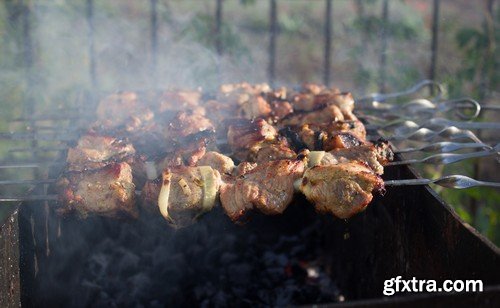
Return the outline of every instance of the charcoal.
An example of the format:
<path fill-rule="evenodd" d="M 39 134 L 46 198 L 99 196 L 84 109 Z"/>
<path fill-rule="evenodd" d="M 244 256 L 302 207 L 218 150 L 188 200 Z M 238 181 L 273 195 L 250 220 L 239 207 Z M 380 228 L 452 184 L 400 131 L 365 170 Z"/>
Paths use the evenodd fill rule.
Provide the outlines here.
<path fill-rule="evenodd" d="M 140 220 L 135 222 L 117 221 L 101 218 L 82 220 L 67 218 L 62 226 L 62 236 L 51 238 L 51 256 L 40 260 L 40 272 L 37 277 L 37 286 L 32 297 L 45 306 L 139 307 L 190 306 L 214 307 L 251 306 L 285 306 L 315 303 L 328 303 L 338 301 L 340 293 L 333 279 L 329 276 L 321 259 L 323 224 L 312 208 L 292 205 L 280 218 L 256 215 L 244 225 L 235 225 L 226 218 L 220 208 L 215 209 L 196 224 L 180 230 L 171 229 L 162 219 Z"/>

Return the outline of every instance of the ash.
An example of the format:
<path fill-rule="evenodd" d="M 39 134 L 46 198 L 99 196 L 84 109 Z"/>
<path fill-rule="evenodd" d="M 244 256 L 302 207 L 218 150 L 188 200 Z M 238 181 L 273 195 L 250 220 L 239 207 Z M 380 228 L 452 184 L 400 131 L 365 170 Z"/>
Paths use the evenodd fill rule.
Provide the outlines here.
<path fill-rule="evenodd" d="M 63 220 L 62 233 L 59 237 L 51 235 L 51 255 L 39 259 L 39 272 L 36 277 L 33 301 L 41 306 L 146 307 L 181 306 L 276 306 L 333 302 L 337 301 L 341 296 L 324 263 L 322 217 L 307 206 L 294 204 L 281 216 L 270 217 L 257 215 L 243 225 L 235 225 L 219 210 L 212 211 L 190 227 L 178 230 L 173 229 L 158 217 L 144 216 L 138 221 L 130 222 L 116 221 L 103 218 L 94 218 L 82 221 L 70 219 Z"/>

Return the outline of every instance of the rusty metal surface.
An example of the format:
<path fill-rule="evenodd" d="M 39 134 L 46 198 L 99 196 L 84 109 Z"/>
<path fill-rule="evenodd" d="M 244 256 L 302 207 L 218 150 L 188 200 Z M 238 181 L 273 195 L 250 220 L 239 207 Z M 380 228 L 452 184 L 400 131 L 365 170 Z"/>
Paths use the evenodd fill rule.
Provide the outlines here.
<path fill-rule="evenodd" d="M 346 291 L 346 301 L 353 300 L 382 298 L 391 301 L 383 296 L 384 280 L 399 276 L 405 279 L 433 279 L 440 283 L 447 279 L 481 279 L 485 286 L 500 286 L 500 250 L 477 231 L 462 221 L 450 206 L 446 204 L 433 190 L 426 186 L 418 187 L 390 187 L 384 197 L 378 197 L 365 212 L 346 222 L 340 223 L 336 221 L 327 222 L 325 232 L 331 266 L 331 275 L 339 278 L 339 287 Z M 406 166 L 396 168 L 387 168 L 384 179 L 408 179 L 416 177 L 415 172 Z M 436 303 L 454 301 L 446 296 L 434 294 Z M 483 300 L 481 293 L 469 297 L 478 303 Z M 458 304 L 461 297 L 454 297 Z M 413 294 L 400 294 L 404 297 Z M 498 299 L 498 294 L 492 297 Z"/>
<path fill-rule="evenodd" d="M 5 219 L 0 227 L 0 307 L 20 307 L 20 287 L 19 264 L 19 244 L 18 221 L 18 212 L 16 208 L 7 219 Z"/>

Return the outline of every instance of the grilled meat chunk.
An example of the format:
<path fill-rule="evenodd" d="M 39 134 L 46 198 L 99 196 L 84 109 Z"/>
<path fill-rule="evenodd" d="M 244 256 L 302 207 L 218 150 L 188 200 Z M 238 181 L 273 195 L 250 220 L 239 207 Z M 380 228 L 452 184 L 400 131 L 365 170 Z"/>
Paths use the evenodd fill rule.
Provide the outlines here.
<path fill-rule="evenodd" d="M 266 101 L 264 97 L 260 95 L 251 95 L 245 100 L 239 102 L 240 106 L 240 115 L 247 119 L 252 119 L 261 117 L 265 117 L 271 114 L 272 110 L 270 104 Z"/>
<path fill-rule="evenodd" d="M 349 149 L 369 144 L 365 140 L 349 132 L 337 132 L 327 136 L 322 140 L 321 139 L 322 145 L 322 150 L 329 151 L 333 149 Z"/>
<path fill-rule="evenodd" d="M 300 113 L 296 113 L 289 115 L 279 122 L 280 127 L 289 126 L 299 126 L 304 124 L 323 123 L 328 123 L 336 121 L 343 121 L 345 120 L 344 116 L 341 111 L 337 106 L 333 105 L 329 105 L 321 109 L 313 111 Z"/>
<path fill-rule="evenodd" d="M 208 119 L 202 115 L 191 112 L 184 112 L 182 111 L 177 114 L 174 119 L 170 122 L 165 131 L 166 139 L 171 141 L 178 142 L 184 142 L 186 137 L 194 135 L 204 131 L 212 132 L 214 131 L 214 127 L 209 119 Z"/>
<path fill-rule="evenodd" d="M 272 110 L 271 114 L 273 118 L 274 121 L 278 121 L 293 113 L 294 111 L 293 107 L 289 102 L 285 101 L 274 101 L 272 102 L 271 103 L 271 110 Z"/>
<path fill-rule="evenodd" d="M 69 148 L 67 156 L 68 168 L 69 171 L 81 171 L 89 169 L 96 169 L 101 168 L 107 164 L 114 161 L 120 161 L 129 158 L 135 154 L 135 150 L 133 146 L 123 140 L 108 136 L 104 136 L 93 134 L 88 134 L 81 137 L 75 147 Z"/>
<path fill-rule="evenodd" d="M 180 165 L 189 166 L 196 166 L 198 161 L 205 155 L 207 147 L 207 139 L 200 139 L 198 140 L 189 142 L 183 145 L 175 145 L 172 151 L 161 156 L 155 160 L 156 168 L 158 170 L 162 170 L 171 167 L 182 166 Z"/>
<path fill-rule="evenodd" d="M 306 197 L 311 202 L 315 205 L 316 210 L 321 213 L 330 213 L 339 218 L 345 219 L 353 216 L 366 208 L 373 198 L 372 192 L 382 190 L 383 188 L 383 180 L 368 167 L 361 163 L 357 162 L 347 162 L 343 163 L 330 165 L 320 165 L 306 170 L 301 181 L 300 190 Z"/>
<path fill-rule="evenodd" d="M 300 178 L 304 171 L 304 162 L 299 160 L 279 160 L 269 162 L 261 163 L 254 168 L 238 177 L 223 183 L 220 190 L 220 198 L 222 206 L 227 215 L 234 221 L 238 220 L 249 210 L 255 207 L 264 214 L 270 215 L 281 214 L 288 206 L 292 200 L 294 192 L 294 181 Z"/>
<path fill-rule="evenodd" d="M 271 92 L 272 90 L 269 85 L 264 83 L 260 84 L 254 84 L 254 85 L 244 82 L 243 83 L 231 84 L 225 84 L 221 85 L 217 94 L 218 99 L 223 100 L 234 101 L 238 101 L 241 95 L 248 94 L 262 94 Z"/>
<path fill-rule="evenodd" d="M 199 216 L 213 208 L 215 204 L 221 180 L 219 172 L 208 166 L 194 167 L 188 167 L 181 166 L 173 168 L 169 168 L 164 171 L 162 175 L 162 183 L 158 197 L 158 206 L 161 214 L 166 219 L 175 227 L 182 227 L 192 224 Z M 151 197 L 144 196 L 143 200 L 151 199 Z"/>
<path fill-rule="evenodd" d="M 209 166 L 216 170 L 221 174 L 231 174 L 235 167 L 233 160 L 229 157 L 214 151 L 208 152 L 197 161 L 196 166 Z"/>
<path fill-rule="evenodd" d="M 279 139 L 272 142 L 263 142 L 251 148 L 247 156 L 247 160 L 259 163 L 269 161 L 285 159 L 294 159 L 297 155 L 290 147 L 286 141 L 286 140 Z"/>
<path fill-rule="evenodd" d="M 100 169 L 78 172 L 66 172 L 58 182 L 57 186 L 60 191 L 60 197 L 62 205 L 59 211 L 62 214 L 73 212 L 78 213 L 80 217 L 84 218 L 93 214 L 110 217 L 128 217 L 137 218 L 138 214 L 134 200 L 135 186 L 132 182 L 132 171 L 130 167 L 126 162 L 120 163 L 112 163 Z"/>
<path fill-rule="evenodd" d="M 242 120 L 233 121 L 229 126 L 227 136 L 228 143 L 236 158 L 242 160 L 246 160 L 249 151 L 253 148 L 258 148 L 262 143 L 275 141 L 277 136 L 277 132 L 275 128 L 262 119 L 252 121 L 240 119 Z"/>
<path fill-rule="evenodd" d="M 302 141 L 309 149 L 316 150 L 323 150 L 327 151 L 338 148 L 350 148 L 368 144 L 362 137 L 361 137 L 351 132 L 337 130 L 338 127 L 342 128 L 342 126 L 331 123 L 332 124 L 307 124 L 303 125 L 298 129 L 297 134 Z"/>
<path fill-rule="evenodd" d="M 200 158 L 201 158 L 205 155 L 207 148 L 207 144 L 211 141 L 210 134 L 208 134 L 208 138 L 201 133 L 199 134 L 190 136 L 184 144 L 170 144 L 169 152 L 153 155 L 136 155 L 131 163 L 134 174 L 134 182 L 139 188 L 144 184 L 146 180 L 151 180 L 157 177 L 165 168 L 179 166 L 183 165 L 188 166 L 195 166 Z"/>
<path fill-rule="evenodd" d="M 119 92 L 108 96 L 99 102 L 96 113 L 98 120 L 95 126 L 100 126 L 107 130 L 127 126 L 127 131 L 132 131 L 144 126 L 153 119 L 154 115 L 148 106 L 139 100 L 137 93 L 136 92 Z"/>
<path fill-rule="evenodd" d="M 242 83 L 240 84 L 229 84 L 221 86 L 218 95 L 218 100 L 231 104 L 239 106 L 238 115 L 247 119 L 251 119 L 268 116 L 272 112 L 271 107 L 263 95 L 264 94 L 271 91 L 270 87 L 266 84 L 254 85 L 253 86 L 247 83 Z"/>
<path fill-rule="evenodd" d="M 175 113 L 179 111 L 186 110 L 196 110 L 200 103 L 202 95 L 201 91 L 195 90 L 170 90 L 164 92 L 160 95 L 158 107 L 158 111 L 161 113 L 169 112 L 170 113 Z"/>
<path fill-rule="evenodd" d="M 335 159 L 341 162 L 354 160 L 362 162 L 366 164 L 376 173 L 382 175 L 384 171 L 383 165 L 387 163 L 392 157 L 392 152 L 387 144 L 381 144 L 376 146 L 371 145 L 367 145 L 346 149 L 335 149 L 329 152 Z"/>
<path fill-rule="evenodd" d="M 394 160 L 394 153 L 388 141 L 381 138 L 381 139 L 374 144 L 378 162 L 384 166 L 388 163 Z"/>
<path fill-rule="evenodd" d="M 345 92 L 341 92 L 337 89 L 329 89 L 315 85 L 309 84 L 304 87 L 302 91 L 291 96 L 291 102 L 296 110 L 307 111 L 311 111 L 319 109 L 329 105 L 334 105 L 338 107 L 344 115 L 350 115 L 354 108 L 354 100 L 351 93 Z"/>
<path fill-rule="evenodd" d="M 233 171 L 232 175 L 236 177 L 239 177 L 249 172 L 255 168 L 256 166 L 257 168 L 257 163 L 253 162 L 248 162 L 244 161 L 246 162 L 242 162 L 235 167 Z"/>

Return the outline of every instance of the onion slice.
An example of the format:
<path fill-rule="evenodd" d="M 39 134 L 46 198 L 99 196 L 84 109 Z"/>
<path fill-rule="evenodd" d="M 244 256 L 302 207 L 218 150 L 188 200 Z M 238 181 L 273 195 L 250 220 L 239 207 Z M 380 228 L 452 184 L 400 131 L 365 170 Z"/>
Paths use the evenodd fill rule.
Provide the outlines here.
<path fill-rule="evenodd" d="M 199 166 L 198 169 L 202 177 L 203 187 L 203 195 L 202 206 L 203 212 L 210 211 L 214 207 L 216 199 L 217 191 L 217 180 L 213 169 L 209 166 Z"/>
<path fill-rule="evenodd" d="M 326 153 L 325 151 L 310 151 L 310 153 L 308 155 L 308 167 L 311 168 L 320 164 L 322 160 Z"/>
<path fill-rule="evenodd" d="M 160 212 L 164 218 L 168 220 L 169 221 L 171 221 L 171 219 L 168 212 L 169 198 L 171 183 L 172 173 L 167 170 L 165 170 L 162 174 L 162 184 L 158 199 L 158 204 Z"/>

